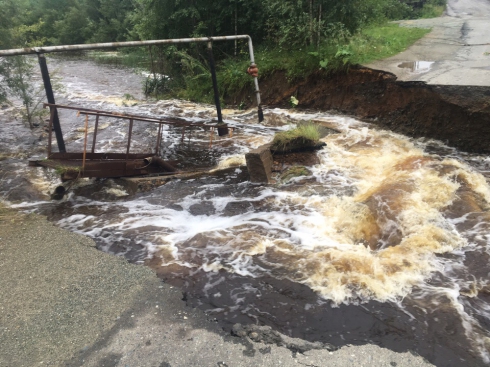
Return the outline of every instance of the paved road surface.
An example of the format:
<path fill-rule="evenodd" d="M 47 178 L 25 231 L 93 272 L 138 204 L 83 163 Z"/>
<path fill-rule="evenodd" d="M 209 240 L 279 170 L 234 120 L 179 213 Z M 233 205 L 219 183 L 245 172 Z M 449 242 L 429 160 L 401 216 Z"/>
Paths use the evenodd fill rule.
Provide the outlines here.
<path fill-rule="evenodd" d="M 401 26 L 412 27 L 423 27 L 432 28 L 432 32 L 417 42 L 404 52 L 384 60 L 377 61 L 367 65 L 372 68 L 391 72 L 398 76 L 398 80 L 409 81 L 424 81 L 430 84 L 455 85 L 490 86 L 490 0 L 448 0 L 447 8 L 444 16 L 438 18 L 403 21 L 399 22 Z"/>

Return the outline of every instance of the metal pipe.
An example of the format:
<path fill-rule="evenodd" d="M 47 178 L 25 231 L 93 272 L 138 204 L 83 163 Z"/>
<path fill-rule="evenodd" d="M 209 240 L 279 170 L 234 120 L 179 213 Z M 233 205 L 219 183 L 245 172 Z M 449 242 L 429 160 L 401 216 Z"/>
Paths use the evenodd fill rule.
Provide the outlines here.
<path fill-rule="evenodd" d="M 212 42 L 210 41 L 207 45 L 208 56 L 211 73 L 214 94 L 215 104 L 217 112 L 218 124 L 223 124 L 222 112 L 221 110 L 220 99 L 217 80 L 216 70 L 214 58 L 212 48 Z M 221 128 L 218 128 L 218 136 L 224 136 L 228 134 L 228 129 L 225 127 Z"/>
<path fill-rule="evenodd" d="M 53 107 L 51 107 L 50 110 L 50 117 L 48 129 L 49 129 L 48 136 L 48 157 L 52 156 L 51 155 L 52 149 L 52 136 L 53 122 L 54 116 L 56 109 Z"/>
<path fill-rule="evenodd" d="M 95 122 L 94 131 L 93 139 L 91 152 L 94 153 L 95 151 L 96 141 L 98 129 L 99 119 L 99 115 L 97 115 L 96 118 Z"/>
<path fill-rule="evenodd" d="M 249 38 L 248 47 L 249 45 L 250 62 L 250 66 L 255 65 L 255 61 L 254 54 L 253 46 L 251 38 Z M 258 78 L 256 77 L 254 77 L 255 90 L 257 99 L 257 104 L 259 105 L 261 104 L 260 91 L 259 92 Z"/>
<path fill-rule="evenodd" d="M 85 171 L 85 167 L 87 150 L 87 146 L 88 130 L 88 123 L 89 117 L 90 116 L 86 115 L 85 123 L 84 136 L 84 142 L 83 157 L 82 162 L 83 160 L 82 167 L 82 172 Z"/>
<path fill-rule="evenodd" d="M 161 158 L 157 156 L 152 156 L 154 157 L 149 157 L 144 159 L 144 163 L 155 165 L 160 167 L 164 169 L 169 172 L 177 172 L 178 170 L 170 164 L 166 162 Z"/>
<path fill-rule="evenodd" d="M 50 104 L 56 104 L 55 100 L 52 87 L 48 69 L 45 56 L 41 53 L 38 53 L 38 61 L 40 66 L 41 72 L 46 94 L 47 99 Z M 55 110 L 53 118 L 53 125 L 57 141 L 59 152 L 66 153 L 66 150 L 63 136 L 56 107 L 54 107 Z"/>
<path fill-rule="evenodd" d="M 129 122 L 129 129 L 128 138 L 127 149 L 126 156 L 127 154 L 126 161 L 129 158 L 129 154 L 130 150 L 131 141 L 133 126 L 133 119 L 130 119 Z M 87 116 L 88 118 L 88 115 Z"/>
<path fill-rule="evenodd" d="M 5 50 L 0 50 L 0 57 L 8 56 L 49 53 L 54 52 L 77 51 L 101 49 L 127 47 L 135 47 L 153 45 L 200 42 L 208 42 L 246 39 L 248 42 L 250 57 L 250 64 L 254 66 L 255 62 L 252 39 L 249 35 L 235 35 L 233 36 L 203 37 L 199 38 L 168 39 L 160 40 L 137 41 L 125 42 L 102 43 L 55 46 L 26 48 Z M 261 100 L 257 76 L 254 79 L 256 97 L 259 110 L 259 121 L 263 116 L 261 109 Z"/>
<path fill-rule="evenodd" d="M 193 38 L 171 39 L 158 40 L 138 41 L 122 42 L 104 43 L 84 44 L 70 45 L 39 47 L 25 48 L 5 50 L 0 50 L 0 56 L 8 56 L 21 55 L 56 52 L 75 51 L 89 50 L 110 48 L 131 47 L 136 47 L 150 45 L 172 44 L 181 43 L 206 42 L 213 41 L 223 41 L 239 39 L 248 39 L 250 44 L 251 38 L 247 35 L 237 35 L 235 36 L 227 36 L 209 37 Z"/>
<path fill-rule="evenodd" d="M 264 119 L 264 117 L 261 104 L 261 99 L 259 86 L 258 81 L 258 77 L 254 77 L 254 81 L 256 97 L 257 101 L 258 111 L 258 119 L 261 123 Z M 248 42 L 250 58 L 250 64 L 251 66 L 255 66 L 254 50 L 253 49 L 252 39 L 249 36 Z"/>

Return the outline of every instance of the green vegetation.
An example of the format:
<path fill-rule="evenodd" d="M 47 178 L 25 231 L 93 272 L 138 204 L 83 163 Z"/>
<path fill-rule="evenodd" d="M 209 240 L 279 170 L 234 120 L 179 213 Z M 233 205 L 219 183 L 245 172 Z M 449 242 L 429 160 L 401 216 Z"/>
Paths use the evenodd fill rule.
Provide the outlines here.
<path fill-rule="evenodd" d="M 327 71 L 345 68 L 352 64 L 363 63 L 390 56 L 404 49 L 428 31 L 410 28 L 403 28 L 387 23 L 391 20 L 440 15 L 446 0 L 427 0 L 422 9 L 412 8 L 410 0 L 269 0 L 265 2 L 257 0 L 6 0 L 0 0 L 0 49 L 42 45 L 87 43 L 247 34 L 253 38 L 256 49 L 256 60 L 262 76 L 269 75 L 278 70 L 284 70 L 290 80 L 303 77 L 320 69 Z M 151 71 L 144 88 L 146 94 L 158 97 L 169 95 L 194 100 L 211 101 L 212 91 L 205 44 L 123 49 L 111 53 L 91 52 L 88 56 L 99 62 L 117 64 L 142 68 Z M 225 96 L 250 87 L 253 81 L 244 71 L 248 65 L 248 49 L 245 42 L 216 42 L 214 48 L 221 93 Z M 6 98 L 10 88 L 2 83 L 0 87 L 0 100 Z"/>
<path fill-rule="evenodd" d="M 272 142 L 271 151 L 276 152 L 281 152 L 313 148 L 319 144 L 320 134 L 319 127 L 315 124 L 311 122 L 299 125 L 295 128 L 290 130 L 277 133 L 275 135 Z"/>
<path fill-rule="evenodd" d="M 284 70 L 290 80 L 302 78 L 320 69 L 328 71 L 342 69 L 351 64 L 363 64 L 379 59 L 386 58 L 401 52 L 431 30 L 425 29 L 400 27 L 396 24 L 386 24 L 380 25 L 374 25 L 366 28 L 352 36 L 342 42 L 336 41 L 324 44 L 318 49 L 312 48 L 289 50 L 281 48 L 259 48 L 256 58 L 262 76 L 270 75 L 279 70 Z M 235 59 L 226 59 L 219 65 L 218 78 L 223 94 L 231 94 L 253 84 L 252 80 L 244 71 L 247 65 L 245 56 L 240 62 Z M 204 77 L 201 83 L 208 84 L 205 88 L 210 89 L 210 83 Z"/>
<path fill-rule="evenodd" d="M 22 119 L 28 123 L 31 129 L 34 127 L 35 119 L 41 120 L 50 113 L 41 107 L 44 100 L 44 90 L 41 88 L 36 88 L 31 82 L 34 73 L 33 70 L 35 62 L 33 59 L 25 56 L 16 56 L 11 58 L 1 66 L 1 71 L 4 78 L 4 82 L 11 94 L 17 97 L 21 100 L 24 107 L 21 111 Z"/>
<path fill-rule="evenodd" d="M 433 18 L 438 17 L 442 15 L 445 9 L 446 5 L 446 0 L 428 0 L 423 6 L 422 8 L 415 11 L 415 16 L 418 18 Z"/>
<path fill-rule="evenodd" d="M 62 176 L 66 174 L 77 175 L 78 175 L 81 170 L 81 167 L 67 166 L 66 166 L 59 165 L 55 167 L 55 171 L 58 175 Z"/>

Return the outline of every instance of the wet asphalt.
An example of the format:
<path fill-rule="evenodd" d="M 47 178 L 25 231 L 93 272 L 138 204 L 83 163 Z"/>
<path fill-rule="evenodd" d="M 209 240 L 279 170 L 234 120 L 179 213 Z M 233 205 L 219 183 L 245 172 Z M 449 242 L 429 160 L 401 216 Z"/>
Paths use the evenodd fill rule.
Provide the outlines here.
<path fill-rule="evenodd" d="M 405 20 L 396 22 L 405 27 L 431 28 L 431 32 L 404 51 L 394 56 L 365 65 L 374 69 L 388 71 L 396 75 L 399 81 L 422 81 L 434 85 L 490 86 L 490 0 L 448 0 L 445 12 L 442 17 L 430 19 Z"/>

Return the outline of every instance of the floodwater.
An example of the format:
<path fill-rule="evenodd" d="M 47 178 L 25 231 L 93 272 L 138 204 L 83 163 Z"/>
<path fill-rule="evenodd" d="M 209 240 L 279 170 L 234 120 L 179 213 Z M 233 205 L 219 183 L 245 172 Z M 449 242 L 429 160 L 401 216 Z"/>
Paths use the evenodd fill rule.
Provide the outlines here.
<path fill-rule="evenodd" d="M 163 280 L 181 287 L 188 304 L 202 308 L 228 330 L 236 323 L 266 324 L 288 335 L 335 345 L 374 343 L 398 351 L 412 350 L 438 366 L 489 365 L 490 288 L 488 283 L 490 248 L 490 157 L 463 153 L 432 140 L 415 140 L 348 117 L 313 111 L 265 110 L 265 123 L 258 124 L 255 111 L 224 110 L 225 121 L 235 128 L 233 136 L 215 137 L 210 147 L 210 131 L 194 130 L 182 137 L 182 130 L 168 127 L 164 131 L 163 158 L 180 161 L 180 169 L 220 168 L 191 179 L 178 179 L 146 192 L 134 193 L 120 180 L 82 180 L 71 185 L 68 196 L 61 201 L 50 201 L 49 195 L 59 183 L 55 173 L 41 168 L 29 168 L 23 158 L 42 154 L 47 141 L 40 138 L 42 127 L 32 133 L 12 117 L 13 109 L 9 107 L 0 115 L 0 147 L 5 156 L 0 162 L 0 192 L 4 200 L 23 210 L 39 212 L 61 227 L 93 237 L 99 249 L 154 268 Z M 58 103 L 152 116 L 178 116 L 192 121 L 211 122 L 215 111 L 212 106 L 179 101 L 144 101 L 141 94 L 142 75 L 81 60 L 49 60 L 51 69 L 57 69 L 65 90 L 58 93 Z M 310 120 L 338 131 L 322 139 L 327 145 L 317 153 L 319 163 L 310 167 L 308 175 L 266 185 L 250 184 L 244 163 L 245 152 L 271 140 L 274 133 Z M 126 123 L 115 119 L 102 122 L 97 150 L 125 151 Z M 83 147 L 83 119 L 66 110 L 60 114 L 68 151 Z M 135 124 L 133 152 L 152 148 L 156 134 L 153 124 Z"/>
<path fill-rule="evenodd" d="M 430 71 L 434 62 L 428 61 L 413 61 L 409 62 L 404 62 L 399 64 L 398 67 L 400 68 L 409 69 L 411 72 L 416 73 L 424 73 Z"/>

